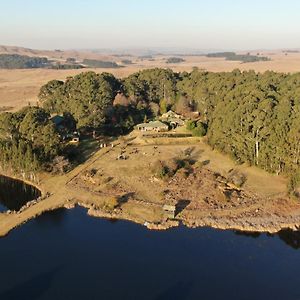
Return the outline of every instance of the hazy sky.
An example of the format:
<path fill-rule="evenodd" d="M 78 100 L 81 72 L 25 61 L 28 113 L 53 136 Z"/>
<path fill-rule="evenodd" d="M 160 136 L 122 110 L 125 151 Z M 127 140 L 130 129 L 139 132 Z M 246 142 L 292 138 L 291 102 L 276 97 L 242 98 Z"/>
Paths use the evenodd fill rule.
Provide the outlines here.
<path fill-rule="evenodd" d="M 123 48 L 172 47 L 210 49 L 229 49 L 242 50 L 269 48 L 300 48 L 300 0 L 104 0 L 0 0 L 0 44 L 24 46 L 34 48 Z"/>

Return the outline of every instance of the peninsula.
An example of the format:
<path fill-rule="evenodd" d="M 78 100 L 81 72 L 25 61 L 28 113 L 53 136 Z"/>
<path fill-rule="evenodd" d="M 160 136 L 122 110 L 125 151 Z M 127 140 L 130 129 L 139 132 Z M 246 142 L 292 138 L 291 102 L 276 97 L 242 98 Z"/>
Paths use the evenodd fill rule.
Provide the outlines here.
<path fill-rule="evenodd" d="M 300 79 L 299 74 L 241 72 L 237 70 L 229 73 L 211 73 L 195 69 L 190 73 L 175 73 L 168 69 L 152 69 L 136 73 L 124 79 L 119 79 L 108 73 L 85 72 L 63 81 L 54 80 L 41 87 L 38 106 L 26 107 L 15 113 L 4 112 L 0 115 L 1 151 L 1 174 L 21 179 L 37 187 L 43 195 L 16 211 L 8 211 L 0 214 L 0 235 L 5 235 L 12 229 L 42 213 L 62 207 L 72 208 L 77 204 L 86 207 L 90 216 L 131 220 L 153 229 L 161 230 L 176 226 L 181 222 L 189 227 L 210 226 L 215 228 L 265 232 L 275 232 L 288 228 L 296 230 L 300 224 L 299 181 L 299 119 L 297 115 L 300 105 L 295 94 L 298 89 L 292 89 Z"/>

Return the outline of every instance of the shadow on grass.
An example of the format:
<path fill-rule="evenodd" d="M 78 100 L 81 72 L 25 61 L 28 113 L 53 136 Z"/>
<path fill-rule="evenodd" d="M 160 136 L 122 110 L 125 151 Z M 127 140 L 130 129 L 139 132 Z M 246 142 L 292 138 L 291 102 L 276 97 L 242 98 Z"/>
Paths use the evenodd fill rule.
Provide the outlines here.
<path fill-rule="evenodd" d="M 124 204 L 128 202 L 131 199 L 129 198 L 133 198 L 135 195 L 135 193 L 133 192 L 129 192 L 131 193 L 128 193 L 117 198 L 118 206 L 119 207 L 120 207 Z"/>
<path fill-rule="evenodd" d="M 190 200 L 179 200 L 177 204 L 176 205 L 175 216 L 176 216 L 182 212 L 191 202 Z"/>

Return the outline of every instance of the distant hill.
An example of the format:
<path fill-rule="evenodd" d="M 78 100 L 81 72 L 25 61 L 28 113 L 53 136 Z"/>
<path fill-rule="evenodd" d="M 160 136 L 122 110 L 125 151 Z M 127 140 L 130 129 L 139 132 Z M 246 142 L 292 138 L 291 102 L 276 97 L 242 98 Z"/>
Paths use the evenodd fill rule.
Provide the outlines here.
<path fill-rule="evenodd" d="M 0 45 L 0 53 L 3 54 L 13 54 L 26 55 L 31 56 L 40 55 L 42 51 L 30 49 L 29 48 L 25 48 L 16 46 L 8 46 Z"/>
<path fill-rule="evenodd" d="M 40 50 L 21 47 L 15 46 L 10 46 L 0 45 L 0 54 L 13 54 L 24 55 L 32 57 L 45 57 L 51 60 L 55 60 L 59 62 L 66 62 L 67 59 L 71 57 L 78 61 L 82 61 L 85 59 L 91 59 L 104 61 L 108 61 L 117 62 L 118 58 L 111 54 L 106 54 L 94 52 L 91 50 L 63 50 L 59 49 L 53 50 Z"/>
<path fill-rule="evenodd" d="M 117 62 L 122 58 L 109 55 L 101 54 L 86 50 L 85 51 L 69 50 L 62 50 L 58 49 L 54 50 L 39 50 L 21 47 L 0 45 L 0 69 L 17 69 L 40 68 L 49 68 L 62 70 L 65 69 L 77 69 L 85 67 L 79 62 L 81 62 L 88 67 L 97 68 L 116 68 L 120 67 Z"/>

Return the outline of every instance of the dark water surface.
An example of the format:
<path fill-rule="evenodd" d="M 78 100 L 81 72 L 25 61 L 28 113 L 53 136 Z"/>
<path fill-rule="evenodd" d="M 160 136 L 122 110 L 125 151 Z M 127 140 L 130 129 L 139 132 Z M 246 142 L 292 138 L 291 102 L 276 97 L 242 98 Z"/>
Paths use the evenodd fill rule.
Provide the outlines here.
<path fill-rule="evenodd" d="M 41 195 L 40 191 L 32 186 L 25 183 L 19 180 L 17 180 L 4 176 L 0 175 L 0 212 L 3 212 L 7 210 L 13 210 L 18 211 L 22 206 L 28 202 L 37 198 Z"/>
<path fill-rule="evenodd" d="M 300 299 L 300 262 L 299 235 L 287 232 L 274 236 L 269 236 L 265 234 L 248 236 L 230 231 L 220 231 L 212 229 L 189 229 L 183 226 L 165 231 L 149 231 L 145 227 L 124 221 L 111 222 L 107 220 L 86 216 L 86 209 L 76 208 L 69 211 L 62 209 L 42 216 L 25 224 L 0 240 L 0 299 L 28 299 L 32 300 L 39 299 L 83 299 L 153 299 L 157 300 L 166 299 L 176 300 L 193 299 L 265 299 L 279 300 Z"/>

